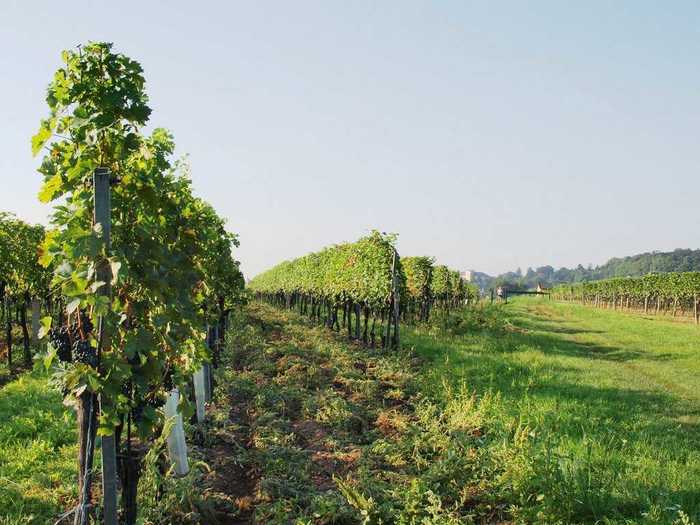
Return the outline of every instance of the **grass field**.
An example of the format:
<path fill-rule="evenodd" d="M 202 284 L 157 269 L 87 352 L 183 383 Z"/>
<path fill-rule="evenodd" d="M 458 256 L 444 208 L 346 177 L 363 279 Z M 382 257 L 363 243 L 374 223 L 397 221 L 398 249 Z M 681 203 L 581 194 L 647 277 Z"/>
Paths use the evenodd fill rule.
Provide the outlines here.
<path fill-rule="evenodd" d="M 454 337 L 437 337 L 416 330 L 404 339 L 432 363 L 423 377 L 422 390 L 447 401 L 455 389 L 473 390 L 490 401 L 488 409 L 494 433 L 499 427 L 506 440 L 509 427 L 528 428 L 526 473 L 515 473 L 523 495 L 528 491 L 539 494 L 528 506 L 539 511 L 528 519 L 595 522 L 603 519 L 634 523 L 671 522 L 682 508 L 696 519 L 700 510 L 700 454 L 698 416 L 700 393 L 700 331 L 695 326 L 537 299 L 520 298 L 503 308 L 506 330 Z M 508 498 L 513 502 L 519 496 L 515 490 Z"/>
<path fill-rule="evenodd" d="M 206 427 L 188 429 L 192 457 L 209 465 L 197 467 L 192 477 L 171 483 L 159 510 L 146 499 L 149 517 L 143 523 L 270 523 L 325 524 L 378 523 L 453 525 L 464 523 L 563 523 L 697 523 L 700 510 L 700 455 L 697 405 L 700 331 L 695 326 L 524 297 L 506 306 L 486 307 L 426 327 L 403 330 L 403 353 L 363 349 L 291 313 L 253 304 L 237 321 L 223 365 L 217 372 L 218 385 Z M 72 505 L 75 451 L 73 417 L 64 415 L 59 394 L 50 390 L 44 377 L 36 372 L 7 383 L 0 391 L 0 525 L 44 524 Z"/>

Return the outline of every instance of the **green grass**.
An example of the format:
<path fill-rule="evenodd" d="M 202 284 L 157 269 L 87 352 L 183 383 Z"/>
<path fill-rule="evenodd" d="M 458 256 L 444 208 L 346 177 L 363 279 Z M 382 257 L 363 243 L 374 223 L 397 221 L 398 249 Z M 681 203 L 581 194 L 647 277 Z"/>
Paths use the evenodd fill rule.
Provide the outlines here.
<path fill-rule="evenodd" d="M 60 394 L 48 387 L 47 378 L 38 372 L 26 374 L 0 388 L 0 525 L 38 524 L 53 523 L 57 514 L 69 507 L 76 496 L 75 477 L 77 449 L 75 441 L 75 424 L 73 418 L 65 415 Z"/>
<path fill-rule="evenodd" d="M 189 432 L 192 459 L 207 461 L 189 479 L 170 480 L 168 496 L 157 506 L 143 500 L 143 523 L 258 523 L 435 525 L 540 523 L 557 524 L 685 524 L 700 517 L 700 455 L 698 418 L 700 330 L 692 325 L 522 297 L 507 306 L 485 307 L 436 320 L 429 326 L 402 329 L 403 352 L 365 349 L 292 313 L 253 303 L 237 320 L 229 339 L 207 425 Z M 75 501 L 75 421 L 40 372 L 25 374 L 0 388 L 0 525 L 51 523 Z"/>
<path fill-rule="evenodd" d="M 232 437 L 245 446 L 226 462 L 217 461 L 223 469 L 233 469 L 240 473 L 234 488 L 227 487 L 244 514 L 254 516 L 254 523 L 281 524 L 351 524 L 360 523 L 360 512 L 364 511 L 376 519 L 398 514 L 403 503 L 389 491 L 409 486 L 415 476 L 415 462 L 410 461 L 411 447 L 401 450 L 399 444 L 405 436 L 399 429 L 415 428 L 414 411 L 408 403 L 416 371 L 406 354 L 362 349 L 330 331 L 303 320 L 295 313 L 281 311 L 265 305 L 250 305 L 246 318 L 232 334 L 225 357 L 226 366 L 218 372 L 217 402 L 211 413 L 216 426 L 211 436 L 224 442 Z M 240 479 L 241 468 L 253 475 L 244 481 Z M 441 454 L 436 443 L 434 456 Z"/>
<path fill-rule="evenodd" d="M 700 467 L 694 371 L 700 363 L 694 352 L 699 331 L 693 326 L 547 302 L 523 299 L 505 307 L 486 307 L 417 329 L 404 329 L 404 344 L 424 359 L 417 364 L 411 353 L 398 354 L 404 369 L 395 410 L 370 368 L 397 370 L 394 356 L 361 349 L 330 336 L 327 330 L 309 327 L 294 314 L 258 307 L 254 311 L 267 334 L 272 324 L 277 335 L 237 344 L 243 371 L 229 376 L 232 391 L 252 396 L 246 412 L 253 415 L 252 470 L 260 473 L 257 492 L 264 497 L 253 501 L 258 518 L 277 523 L 361 523 L 338 498 L 338 492 L 371 523 L 422 523 L 437 524 L 480 523 L 682 523 L 686 512 L 697 521 L 700 504 Z M 328 456 L 339 458 L 350 449 L 359 451 L 352 467 L 336 471 L 336 486 L 313 487 L 315 463 L 309 456 L 309 445 L 298 432 L 310 419 L 322 430 Z M 325 513 L 313 506 L 318 500 L 330 510 Z M 343 392 L 343 383 L 362 390 Z M 367 358 L 375 363 L 365 372 Z M 361 429 L 352 431 L 358 419 Z"/>
<path fill-rule="evenodd" d="M 501 309 L 507 328 L 456 336 L 416 329 L 406 334 L 403 340 L 431 362 L 423 375 L 422 391 L 448 404 L 456 391 L 472 391 L 488 400 L 489 440 L 490 455 L 516 450 L 515 438 L 525 429 L 526 454 L 516 453 L 510 466 L 505 463 L 496 483 L 504 499 L 521 508 L 514 513 L 527 521 L 562 522 L 668 523 L 676 519 L 681 508 L 697 520 L 700 509 L 700 428 L 697 421 L 700 396 L 700 331 L 695 326 L 537 299 L 522 298 Z"/>

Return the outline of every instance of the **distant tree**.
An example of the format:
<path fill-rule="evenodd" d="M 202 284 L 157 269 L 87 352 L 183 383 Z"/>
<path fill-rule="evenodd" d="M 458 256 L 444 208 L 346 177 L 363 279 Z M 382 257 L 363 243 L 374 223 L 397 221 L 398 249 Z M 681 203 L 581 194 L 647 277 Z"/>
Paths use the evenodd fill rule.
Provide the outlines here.
<path fill-rule="evenodd" d="M 580 264 L 575 268 L 571 269 L 564 267 L 555 270 L 552 266 L 543 266 L 536 269 L 528 268 L 524 276 L 520 267 L 514 272 L 506 272 L 493 278 L 485 274 L 480 274 L 479 285 L 482 289 L 492 288 L 495 283 L 506 284 L 523 288 L 535 288 L 538 282 L 547 285 L 598 280 L 614 277 L 634 277 L 654 273 L 700 271 L 700 250 L 682 249 L 677 249 L 671 252 L 664 252 L 654 251 L 621 258 L 612 258 L 602 265 L 594 267 L 589 263 L 586 268 Z"/>

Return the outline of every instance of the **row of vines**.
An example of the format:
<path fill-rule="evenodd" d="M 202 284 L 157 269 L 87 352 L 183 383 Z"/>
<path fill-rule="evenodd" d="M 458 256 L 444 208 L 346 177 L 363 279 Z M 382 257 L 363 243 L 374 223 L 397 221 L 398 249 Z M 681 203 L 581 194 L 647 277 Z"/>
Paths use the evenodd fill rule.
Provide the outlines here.
<path fill-rule="evenodd" d="M 700 322 L 699 310 L 700 292 L 700 272 L 676 272 L 674 273 L 650 274 L 640 277 L 616 278 L 598 281 L 561 285 L 554 288 L 551 295 L 554 299 L 577 302 L 602 308 L 633 310 L 656 314 L 663 313 L 675 316 L 692 316 L 696 323 Z"/>
<path fill-rule="evenodd" d="M 401 259 L 406 286 L 402 294 L 401 304 L 404 319 L 409 322 L 428 321 L 432 310 L 448 311 L 461 306 L 475 303 L 479 298 L 479 290 L 477 286 L 469 283 L 463 279 L 458 271 L 452 270 L 444 265 L 435 265 L 434 257 L 420 256 L 410 256 Z"/>
<path fill-rule="evenodd" d="M 40 289 L 26 289 L 13 277 L 5 287 L 5 296 L 20 298 L 38 294 L 59 305 L 41 319 L 41 331 L 50 341 L 44 362 L 64 392 L 66 404 L 74 406 L 78 416 L 79 445 L 78 474 L 79 505 L 62 517 L 83 525 L 97 519 L 114 524 L 118 505 L 119 523 L 134 524 L 137 520 L 137 490 L 144 454 L 167 426 L 164 405 L 178 391 L 178 412 L 186 417 L 192 413 L 193 376 L 206 364 L 216 366 L 230 310 L 243 299 L 243 278 L 230 250 L 239 243 L 210 205 L 193 194 L 188 165 L 173 158 L 175 144 L 171 134 L 159 127 L 146 134 L 143 129 L 151 116 L 141 64 L 113 51 L 110 43 L 92 43 L 62 55 L 64 65 L 56 72 L 46 92 L 49 112 L 32 141 L 33 154 L 44 153 L 39 172 L 44 176 L 39 200 L 54 203 L 51 226 L 42 239 L 39 262 L 50 274 Z M 103 473 L 103 506 L 93 500 L 93 465 L 97 436 L 101 437 Z M 118 480 L 108 471 L 113 462 Z"/>
<path fill-rule="evenodd" d="M 16 327 L 22 330 L 23 363 L 26 367 L 31 366 L 34 350 L 38 346 L 37 341 L 39 318 L 42 307 L 46 311 L 52 311 L 55 306 L 49 293 L 49 286 L 51 279 L 51 270 L 39 264 L 37 255 L 45 233 L 44 228 L 40 225 L 31 225 L 7 213 L 0 213 L 0 325 L 3 329 L 3 338 L 2 349 L 8 368 L 13 367 L 13 336 Z M 31 316 L 31 337 L 28 317 L 28 311 Z"/>
<path fill-rule="evenodd" d="M 373 347 L 379 344 L 383 347 L 399 346 L 399 322 L 428 321 L 432 309 L 448 310 L 478 300 L 478 289 L 464 281 L 459 274 L 443 265 L 435 265 L 432 257 L 399 257 L 395 247 L 395 236 L 375 232 L 353 243 L 338 244 L 290 261 L 286 261 L 255 277 L 248 285 L 248 289 L 260 299 L 287 308 L 293 308 L 337 331 L 347 330 L 348 337 Z"/>

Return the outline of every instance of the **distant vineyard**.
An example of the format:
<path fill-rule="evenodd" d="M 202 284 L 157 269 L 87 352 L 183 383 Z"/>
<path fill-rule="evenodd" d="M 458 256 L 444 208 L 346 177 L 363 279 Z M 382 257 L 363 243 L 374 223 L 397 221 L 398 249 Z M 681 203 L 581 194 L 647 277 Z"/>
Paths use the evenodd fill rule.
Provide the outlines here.
<path fill-rule="evenodd" d="M 560 300 L 574 301 L 602 308 L 638 310 L 647 313 L 665 313 L 692 316 L 697 324 L 699 322 L 698 305 L 700 298 L 700 272 L 679 272 L 677 273 L 651 274 L 636 278 L 620 278 L 558 286 L 553 289 L 553 298 Z"/>
<path fill-rule="evenodd" d="M 31 225 L 10 214 L 0 212 L 0 316 L 4 334 L 4 356 L 9 369 L 13 364 L 13 324 L 19 325 L 22 335 L 24 367 L 30 367 L 33 359 L 30 342 L 36 346 L 40 311 L 42 303 L 47 310 L 53 311 L 56 302 L 49 292 L 53 269 L 48 269 L 39 264 L 37 256 L 46 232 L 41 225 Z M 31 342 L 27 316 L 27 311 L 31 308 L 31 315 Z"/>
<path fill-rule="evenodd" d="M 406 257 L 401 259 L 401 269 L 404 275 L 406 286 L 402 291 L 401 302 L 401 310 L 404 319 L 415 321 L 427 321 L 431 310 L 436 308 L 447 310 L 465 304 L 469 304 L 478 300 L 479 294 L 478 288 L 463 279 L 458 271 L 454 271 L 443 265 L 435 265 L 432 257 L 422 256 L 418 257 Z"/>
<path fill-rule="evenodd" d="M 394 237 L 375 232 L 353 243 L 339 244 L 278 265 L 254 278 L 247 287 L 260 299 L 289 308 L 294 308 L 336 330 L 346 329 L 349 337 L 374 346 L 379 338 L 382 346 L 398 345 L 399 321 L 426 321 L 432 308 L 448 309 L 478 299 L 478 290 L 464 281 L 459 273 L 444 266 L 434 266 L 434 259 L 429 257 L 412 257 L 400 258 L 394 247 Z"/>

